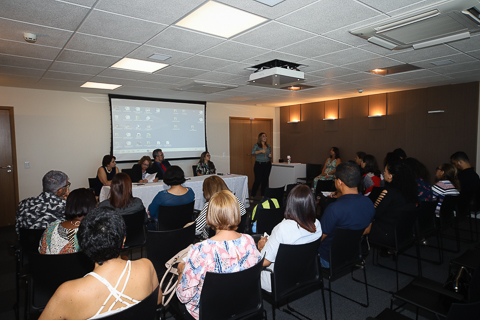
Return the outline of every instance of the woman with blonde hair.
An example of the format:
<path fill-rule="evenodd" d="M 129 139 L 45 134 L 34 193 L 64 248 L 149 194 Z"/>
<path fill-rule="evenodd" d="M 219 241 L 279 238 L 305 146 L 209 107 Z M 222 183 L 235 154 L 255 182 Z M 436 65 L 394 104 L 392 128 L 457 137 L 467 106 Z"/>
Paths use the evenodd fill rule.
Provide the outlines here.
<path fill-rule="evenodd" d="M 236 197 L 227 189 L 216 193 L 210 198 L 207 216 L 207 224 L 216 232 L 214 236 L 192 246 L 187 256 L 186 262 L 178 264 L 179 284 L 176 290 L 177 297 L 180 302 L 180 310 L 185 319 L 199 319 L 199 303 L 206 272 L 225 273 L 238 272 L 256 265 L 262 258 L 255 245 L 253 238 L 249 235 L 236 232 L 237 227 L 241 220 L 240 209 Z"/>
<path fill-rule="evenodd" d="M 147 174 L 148 174 L 147 170 L 151 167 L 152 162 L 150 157 L 148 156 L 143 156 L 138 162 L 138 163 L 133 165 L 131 175 L 130 175 L 132 182 L 137 183 L 135 182 L 144 183 L 148 183 L 148 181 L 146 178 Z M 152 182 L 157 182 L 159 178 L 155 178 Z"/>
<path fill-rule="evenodd" d="M 230 191 L 227 186 L 224 180 L 217 175 L 206 178 L 204 181 L 203 186 L 204 197 L 206 201 L 202 210 L 196 220 L 196 235 L 201 235 L 204 239 L 208 238 L 209 228 L 207 228 L 207 221 L 206 217 L 210 199 L 216 193 L 221 191 L 226 190 Z M 239 199 L 235 196 L 239 205 L 240 211 L 242 217 L 246 212 L 244 205 Z"/>

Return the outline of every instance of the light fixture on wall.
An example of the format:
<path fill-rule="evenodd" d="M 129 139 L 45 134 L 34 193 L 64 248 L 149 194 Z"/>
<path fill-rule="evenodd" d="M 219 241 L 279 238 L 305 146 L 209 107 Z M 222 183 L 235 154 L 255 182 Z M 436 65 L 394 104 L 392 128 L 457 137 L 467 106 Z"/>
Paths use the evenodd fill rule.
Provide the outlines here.
<path fill-rule="evenodd" d="M 289 119 L 288 123 L 299 123 L 301 120 L 301 105 L 291 105 L 293 106 L 289 106 Z"/>
<path fill-rule="evenodd" d="M 338 100 L 325 101 L 324 112 L 324 116 L 323 120 L 337 120 L 339 117 L 339 100 L 337 99 Z"/>
<path fill-rule="evenodd" d="M 384 94 L 370 95 L 368 97 L 368 117 L 371 118 L 378 118 L 386 115 L 387 113 L 387 95 L 385 92 Z"/>
<path fill-rule="evenodd" d="M 446 111 L 444 110 L 429 110 L 428 113 L 431 114 L 439 113 L 443 113 Z"/>

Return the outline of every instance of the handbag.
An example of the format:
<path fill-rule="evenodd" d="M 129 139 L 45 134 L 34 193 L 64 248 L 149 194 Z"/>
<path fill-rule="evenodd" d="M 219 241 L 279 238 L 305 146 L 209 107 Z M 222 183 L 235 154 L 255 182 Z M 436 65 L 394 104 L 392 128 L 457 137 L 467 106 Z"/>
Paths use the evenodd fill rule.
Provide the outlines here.
<path fill-rule="evenodd" d="M 461 266 L 460 268 L 451 272 L 443 288 L 450 291 L 460 294 L 464 297 L 468 297 L 468 292 L 469 286 L 472 276 L 465 266 Z M 442 303 L 448 310 L 452 303 L 456 303 L 460 302 L 448 296 L 444 296 Z"/>
<path fill-rule="evenodd" d="M 165 264 L 167 270 L 164 274 L 160 283 L 160 288 L 162 288 L 163 295 L 162 296 L 162 305 L 165 306 L 170 302 L 174 295 L 179 280 L 178 277 L 178 271 L 177 267 L 179 263 L 183 262 L 183 259 L 187 257 L 189 251 L 192 245 L 190 245 L 179 252 L 169 260 Z M 167 284 L 167 278 L 169 279 Z"/>

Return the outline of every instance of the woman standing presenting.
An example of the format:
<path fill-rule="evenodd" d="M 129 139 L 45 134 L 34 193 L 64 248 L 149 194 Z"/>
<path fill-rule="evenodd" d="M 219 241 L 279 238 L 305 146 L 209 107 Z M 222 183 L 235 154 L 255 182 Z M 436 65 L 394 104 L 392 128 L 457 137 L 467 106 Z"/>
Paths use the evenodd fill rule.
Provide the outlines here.
<path fill-rule="evenodd" d="M 251 197 L 255 197 L 258 189 L 261 184 L 261 196 L 263 197 L 267 186 L 270 173 L 271 169 L 271 161 L 272 153 L 271 146 L 267 144 L 267 137 L 266 133 L 262 132 L 258 136 L 257 143 L 253 146 L 252 153 L 255 157 L 254 173 L 255 177 L 254 183 L 252 189 Z"/>

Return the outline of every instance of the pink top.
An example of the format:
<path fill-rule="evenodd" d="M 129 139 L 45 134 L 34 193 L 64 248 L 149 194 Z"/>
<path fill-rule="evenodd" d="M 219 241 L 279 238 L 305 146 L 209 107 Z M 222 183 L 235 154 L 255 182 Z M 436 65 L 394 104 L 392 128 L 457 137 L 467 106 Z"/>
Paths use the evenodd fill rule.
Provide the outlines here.
<path fill-rule="evenodd" d="M 224 241 L 216 241 L 208 239 L 192 246 L 188 254 L 183 275 L 176 290 L 177 296 L 181 302 L 186 304 L 186 309 L 195 319 L 199 319 L 199 305 L 200 297 L 206 272 L 227 273 L 237 272 L 251 267 L 258 263 L 261 258 L 261 254 L 257 249 L 254 241 L 252 237 L 248 235 L 242 234 L 240 238 L 234 240 Z"/>

